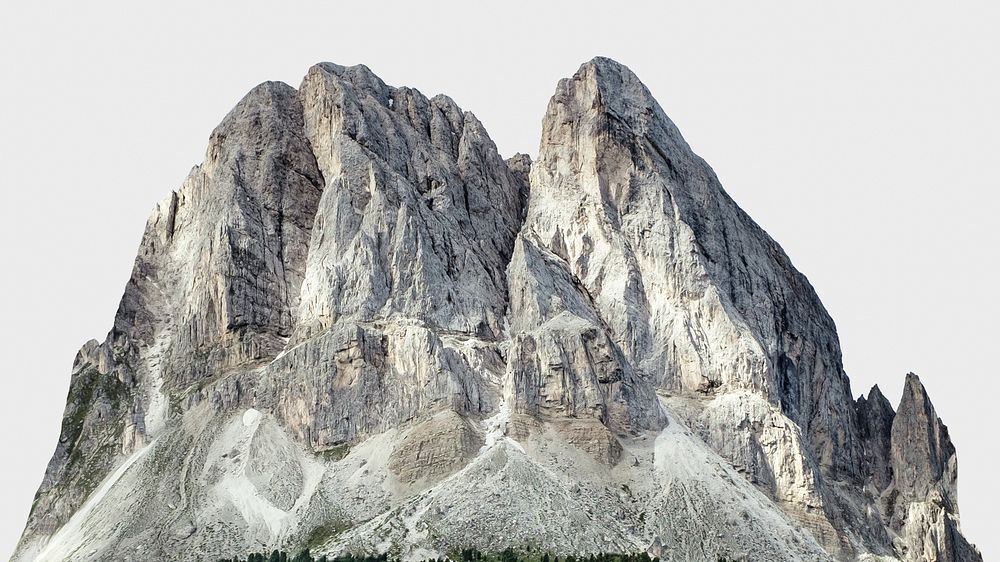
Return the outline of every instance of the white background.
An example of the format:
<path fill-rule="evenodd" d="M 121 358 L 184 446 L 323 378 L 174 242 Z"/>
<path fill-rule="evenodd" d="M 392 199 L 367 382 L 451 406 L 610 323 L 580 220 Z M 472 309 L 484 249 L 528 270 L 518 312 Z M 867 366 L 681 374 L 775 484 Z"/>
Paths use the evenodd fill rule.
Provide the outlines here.
<path fill-rule="evenodd" d="M 846 367 L 857 395 L 877 382 L 895 404 L 906 371 L 920 374 L 959 451 L 962 527 L 989 560 L 1000 557 L 1000 487 L 996 483 L 999 308 L 997 303 L 1000 122 L 1000 19 L 993 3 L 853 2 L 630 2 L 505 3 L 488 9 L 484 3 L 403 3 L 193 2 L 104 4 L 7 1 L 0 8 L 0 374 L 0 556 L 12 551 L 57 438 L 71 363 L 77 348 L 89 338 L 103 339 L 112 321 L 148 213 L 201 159 L 210 131 L 251 86 L 268 79 L 296 84 L 314 62 L 365 63 L 390 84 L 415 86 L 426 94 L 447 93 L 482 120 L 504 155 L 537 152 L 541 116 L 557 81 L 597 54 L 628 64 L 642 78 L 696 150 L 713 165 L 730 194 L 779 242 L 814 285 L 839 326 Z"/>

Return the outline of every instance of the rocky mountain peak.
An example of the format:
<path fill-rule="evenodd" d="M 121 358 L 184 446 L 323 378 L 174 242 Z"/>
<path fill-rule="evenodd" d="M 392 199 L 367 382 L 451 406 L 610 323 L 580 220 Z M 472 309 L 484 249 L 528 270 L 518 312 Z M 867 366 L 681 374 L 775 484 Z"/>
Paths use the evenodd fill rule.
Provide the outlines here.
<path fill-rule="evenodd" d="M 330 62 L 324 62 L 316 64 L 314 69 L 335 76 L 349 84 L 358 91 L 370 95 L 382 104 L 388 106 L 391 98 L 391 89 L 376 75 L 366 66 L 362 64 L 350 66 L 344 66 Z"/>
<path fill-rule="evenodd" d="M 539 155 L 502 158 L 481 122 L 450 98 L 387 85 L 366 67 L 321 63 L 310 68 L 298 89 L 269 81 L 251 91 L 212 133 L 204 162 L 152 212 L 111 335 L 82 349 L 74 366 L 63 429 L 14 560 L 186 559 L 187 552 L 213 557 L 264 546 L 425 559 L 472 546 L 485 551 L 538 546 L 560 554 L 649 550 L 664 560 L 978 560 L 958 529 L 955 451 L 918 378 L 910 376 L 897 413 L 877 388 L 853 401 L 834 325 L 812 288 L 779 246 L 737 206 L 632 71 L 599 56 L 559 83 L 545 113 Z"/>
<path fill-rule="evenodd" d="M 546 135 L 555 134 L 559 127 L 569 124 L 578 124 L 578 134 L 593 137 L 609 136 L 614 140 L 616 134 L 624 134 L 619 140 L 629 144 L 635 136 L 682 145 L 675 148 L 683 152 L 690 151 L 677 129 L 664 113 L 647 88 L 629 68 L 609 58 L 596 57 L 582 65 L 572 77 L 560 81 L 550 102 L 543 128 L 542 150 L 540 156 L 545 156 Z M 655 118 L 649 119 L 656 112 Z"/>
<path fill-rule="evenodd" d="M 957 456 L 946 427 L 937 416 L 926 390 L 917 375 L 910 373 L 906 376 L 902 397 L 891 427 L 891 448 L 892 484 L 882 496 L 887 520 L 897 537 L 895 541 L 896 549 L 908 560 L 933 560 L 952 561 L 981 560 L 981 556 L 960 532 L 957 499 Z"/>
<path fill-rule="evenodd" d="M 859 396 L 856 407 L 859 435 L 862 445 L 863 473 L 871 480 L 871 484 L 880 492 L 886 489 L 892 480 L 891 435 L 895 413 L 890 402 L 881 392 L 876 384 L 869 392 L 868 397 Z"/>
<path fill-rule="evenodd" d="M 951 507 L 956 499 L 957 464 L 955 449 L 950 440 L 947 428 L 938 417 L 923 385 L 917 375 L 910 373 L 906 377 L 902 398 L 892 426 L 893 460 L 896 489 L 906 498 L 925 498 L 933 491 L 941 494 L 941 500 Z"/>

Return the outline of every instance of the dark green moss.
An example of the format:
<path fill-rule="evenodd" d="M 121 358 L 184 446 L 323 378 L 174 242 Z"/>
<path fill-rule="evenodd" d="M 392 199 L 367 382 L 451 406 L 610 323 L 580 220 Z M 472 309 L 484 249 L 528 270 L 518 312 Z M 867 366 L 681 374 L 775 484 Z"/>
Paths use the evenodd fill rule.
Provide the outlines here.
<path fill-rule="evenodd" d="M 314 549 L 320 546 L 330 539 L 351 528 L 350 523 L 342 520 L 331 520 L 313 529 L 309 534 L 306 540 L 306 549 Z"/>
<path fill-rule="evenodd" d="M 67 454 L 72 458 L 77 449 L 88 418 L 98 400 L 103 399 L 108 402 L 112 419 L 103 421 L 112 423 L 123 411 L 122 403 L 127 393 L 125 385 L 114 376 L 109 374 L 103 374 L 94 366 L 87 364 L 82 367 L 72 381 L 68 399 L 68 408 L 63 420 L 61 431 L 63 441 L 68 444 Z"/>
<path fill-rule="evenodd" d="M 335 462 L 343 459 L 351 450 L 350 444 L 344 443 L 330 448 L 315 452 L 315 454 L 320 457 L 325 461 L 330 462 Z"/>
<path fill-rule="evenodd" d="M 72 484 L 87 495 L 94 490 L 107 473 L 113 459 L 117 453 L 124 424 L 124 417 L 131 410 L 124 403 L 128 395 L 127 387 L 113 375 L 101 373 L 94 365 L 86 364 L 81 367 L 73 378 L 68 398 L 68 405 L 61 429 L 61 440 L 66 443 L 66 463 L 64 469 L 71 477 Z M 108 404 L 108 417 L 100 419 L 92 415 L 99 401 Z M 84 443 L 89 444 L 85 451 Z"/>

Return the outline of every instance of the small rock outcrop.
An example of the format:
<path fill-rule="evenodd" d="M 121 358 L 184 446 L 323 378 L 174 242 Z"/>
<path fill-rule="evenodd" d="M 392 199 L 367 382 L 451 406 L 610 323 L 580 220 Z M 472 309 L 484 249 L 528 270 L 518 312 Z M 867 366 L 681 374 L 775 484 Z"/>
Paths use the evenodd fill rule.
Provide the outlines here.
<path fill-rule="evenodd" d="M 862 445 L 862 473 L 873 488 L 875 493 L 880 493 L 886 489 L 893 480 L 892 435 L 895 413 L 890 403 L 876 384 L 869 392 L 867 398 L 863 396 L 858 398 L 856 405 L 858 420 L 859 437 Z"/>
<path fill-rule="evenodd" d="M 539 155 L 502 158 L 480 121 L 449 98 L 387 85 L 366 67 L 320 63 L 309 70 L 299 88 L 268 82 L 251 91 L 212 133 L 204 162 L 152 212 L 111 331 L 104 341 L 85 344 L 74 364 L 61 434 L 13 561 L 183 560 L 275 548 L 430 559 L 471 546 L 485 551 L 535 547 L 562 554 L 650 551 L 664 561 L 721 560 L 982 560 L 959 530 L 956 453 L 918 378 L 910 375 L 897 412 L 877 388 L 855 402 L 843 366 L 836 328 L 811 286 L 778 245 L 740 209 L 638 78 L 615 60 L 596 58 L 559 83 L 544 115 Z"/>
<path fill-rule="evenodd" d="M 897 547 L 907 560 L 938 560 L 944 562 L 975 560 L 982 559 L 959 531 L 957 493 L 957 455 L 949 437 L 947 428 L 938 417 L 924 387 L 917 376 L 911 373 L 906 376 L 903 395 L 891 428 L 891 445 L 890 456 L 893 479 L 886 500 L 886 513 L 891 527 L 900 537 Z"/>

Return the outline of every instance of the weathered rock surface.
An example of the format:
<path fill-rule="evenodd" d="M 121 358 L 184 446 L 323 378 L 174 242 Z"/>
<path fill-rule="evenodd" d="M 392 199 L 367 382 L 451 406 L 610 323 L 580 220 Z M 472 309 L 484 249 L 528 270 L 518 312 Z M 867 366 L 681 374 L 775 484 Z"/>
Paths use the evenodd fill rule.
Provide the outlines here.
<path fill-rule="evenodd" d="M 897 413 L 877 389 L 853 401 L 835 328 L 812 288 L 776 243 L 736 205 L 635 75 L 616 62 L 598 57 L 560 83 L 545 115 L 539 157 L 502 158 L 480 122 L 449 98 L 386 85 L 368 69 L 323 63 L 310 69 L 299 89 L 268 82 L 251 91 L 212 134 L 205 160 L 151 215 L 111 333 L 104 343 L 88 342 L 76 359 L 62 432 L 14 560 L 181 560 L 194 551 L 207 558 L 263 548 L 378 552 L 425 559 L 469 545 L 486 550 L 533 545 L 559 552 L 651 551 L 665 560 L 980 560 L 958 528 L 955 450 L 917 378 L 911 375 Z"/>
<path fill-rule="evenodd" d="M 884 396 L 876 384 L 869 392 L 867 399 L 863 396 L 858 398 L 856 405 L 858 420 L 859 437 L 862 445 L 862 473 L 873 488 L 876 493 L 880 493 L 886 489 L 893 479 L 892 446 L 892 430 L 895 414 L 889 401 Z"/>
<path fill-rule="evenodd" d="M 939 560 L 943 562 L 979 559 L 978 553 L 961 534 L 958 527 L 957 486 L 957 457 L 946 428 L 937 416 L 924 387 L 913 373 L 907 375 L 902 400 L 892 424 L 889 458 L 892 469 L 892 485 L 886 495 L 886 511 L 890 526 L 900 537 L 897 541 L 897 547 L 908 560 Z"/>

